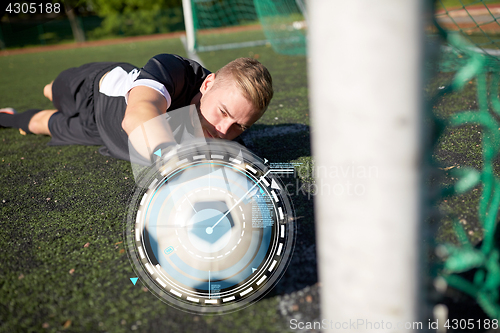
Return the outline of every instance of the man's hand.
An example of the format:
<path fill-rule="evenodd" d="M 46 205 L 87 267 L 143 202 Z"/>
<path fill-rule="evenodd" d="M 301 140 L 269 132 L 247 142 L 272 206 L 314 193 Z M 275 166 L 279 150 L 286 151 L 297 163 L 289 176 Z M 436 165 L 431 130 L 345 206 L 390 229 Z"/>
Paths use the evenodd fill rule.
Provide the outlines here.
<path fill-rule="evenodd" d="M 129 93 L 128 103 L 122 123 L 122 127 L 129 137 L 131 143 L 136 151 L 148 160 L 154 152 L 153 149 L 163 143 L 175 142 L 172 132 L 168 123 L 164 117 L 157 117 L 167 111 L 167 102 L 164 96 L 157 91 L 149 87 L 143 86 L 139 86 L 131 89 Z"/>

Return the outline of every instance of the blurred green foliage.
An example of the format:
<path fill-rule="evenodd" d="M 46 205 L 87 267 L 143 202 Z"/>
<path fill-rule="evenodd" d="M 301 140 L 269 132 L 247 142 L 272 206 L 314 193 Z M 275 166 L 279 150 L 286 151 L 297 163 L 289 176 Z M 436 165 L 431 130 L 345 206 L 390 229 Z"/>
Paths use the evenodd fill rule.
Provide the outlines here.
<path fill-rule="evenodd" d="M 30 14 L 22 13 L 0 13 L 0 48 L 16 48 L 28 46 L 65 43 L 75 41 L 75 35 L 86 36 L 80 41 L 110 38 L 121 36 L 135 36 L 159 33 L 165 33 L 184 30 L 184 20 L 181 0 L 57 0 L 64 5 L 59 12 Z"/>
<path fill-rule="evenodd" d="M 181 0 L 88 0 L 87 2 L 92 8 L 97 15 L 103 18 L 102 25 L 89 33 L 89 38 L 100 38 L 110 36 L 122 35 L 126 36 L 143 35 L 157 33 L 164 33 L 179 30 L 183 30 L 184 25 Z"/>

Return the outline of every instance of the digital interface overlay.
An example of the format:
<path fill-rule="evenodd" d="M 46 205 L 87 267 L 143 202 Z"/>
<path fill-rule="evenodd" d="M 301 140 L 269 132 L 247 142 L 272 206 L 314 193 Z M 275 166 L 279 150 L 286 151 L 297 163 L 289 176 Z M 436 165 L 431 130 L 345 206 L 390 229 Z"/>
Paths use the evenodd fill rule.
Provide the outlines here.
<path fill-rule="evenodd" d="M 296 227 L 292 202 L 279 176 L 281 169 L 273 169 L 260 158 L 239 144 L 228 140 L 190 140 L 179 145 L 164 158 L 161 152 L 159 162 L 145 169 L 140 176 L 136 174 L 137 187 L 129 206 L 125 234 L 129 258 L 135 271 L 145 286 L 161 300 L 181 310 L 197 314 L 220 314 L 239 310 L 257 301 L 267 294 L 283 275 L 291 259 L 296 237 Z"/>

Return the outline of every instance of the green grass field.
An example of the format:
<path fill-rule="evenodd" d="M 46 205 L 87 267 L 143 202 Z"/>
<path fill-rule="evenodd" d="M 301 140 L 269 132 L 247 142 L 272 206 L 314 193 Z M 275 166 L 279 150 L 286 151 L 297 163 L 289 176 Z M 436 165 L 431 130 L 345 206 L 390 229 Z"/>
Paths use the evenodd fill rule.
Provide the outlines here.
<path fill-rule="evenodd" d="M 292 295 L 317 282 L 315 247 L 313 196 L 299 188 L 302 180 L 308 184 L 312 180 L 306 173 L 298 183 L 295 179 L 283 179 L 292 184 L 291 195 L 298 220 L 298 239 L 294 256 L 287 272 L 273 291 L 257 304 L 232 314 L 221 316 L 195 316 L 176 310 L 157 299 L 139 283 L 135 287 L 128 278 L 135 276 L 123 243 L 124 216 L 135 185 L 129 162 L 101 156 L 96 146 L 48 147 L 49 137 L 29 135 L 24 138 L 16 129 L 0 129 L 0 332 L 239 332 L 283 332 L 288 330 L 288 320 L 296 313 L 307 313 L 311 320 L 319 316 L 318 299 L 300 296 L 296 304 L 284 302 L 284 295 Z M 262 136 L 253 139 L 252 149 L 260 156 L 274 162 L 302 162 L 304 166 L 311 164 L 306 57 L 279 56 L 268 46 L 203 53 L 199 55 L 208 69 L 216 70 L 231 60 L 243 56 L 255 57 L 269 68 L 274 80 L 275 96 L 266 114 L 251 130 L 264 132 L 292 124 L 301 124 L 305 130 L 276 137 Z M 141 67 L 152 56 L 159 53 L 175 53 L 186 56 L 180 40 L 171 39 L 0 57 L 0 107 L 10 106 L 22 111 L 29 108 L 52 108 L 51 104 L 42 94 L 42 88 L 64 69 L 94 61 L 126 61 Z M 433 155 L 444 167 L 471 166 L 481 168 L 480 130 L 472 125 L 447 130 Z M 465 227 L 474 243 L 482 239 L 482 231 L 477 219 L 477 205 L 480 189 L 442 201 L 439 208 L 466 221 Z M 471 81 L 462 92 L 447 95 L 434 106 L 435 115 L 445 118 L 458 111 L 476 108 L 475 82 Z M 444 219 L 438 228 L 437 241 L 457 242 L 449 221 Z M 427 86 L 429 94 L 451 81 L 451 74 L 441 73 Z M 443 183 L 450 184 L 455 180 L 445 171 Z M 237 34 L 220 40 L 238 39 Z"/>
<path fill-rule="evenodd" d="M 22 136 L 16 129 L 0 129 L 0 136 L 0 311 L 0 332 L 168 332 L 284 332 L 289 325 L 279 310 L 281 295 L 303 289 L 317 282 L 314 249 L 314 223 L 312 200 L 302 193 L 292 195 L 299 224 L 298 255 L 294 256 L 289 269 L 274 291 L 263 300 L 244 310 L 220 317 L 191 315 L 177 310 L 163 303 L 146 290 L 140 282 L 135 286 L 128 279 L 135 276 L 123 245 L 124 218 L 134 187 L 133 176 L 128 162 L 100 156 L 97 146 L 78 146 L 48 147 L 49 138 L 35 135 Z M 30 108 L 52 108 L 51 104 L 42 94 L 42 88 L 64 69 L 94 61 L 127 61 L 140 67 L 152 56 L 159 53 L 174 53 L 186 55 L 179 39 L 165 40 L 0 57 L 0 105 L 13 107 L 20 111 Z M 200 54 L 207 68 L 215 70 L 236 57 L 254 56 L 267 66 L 274 77 L 275 97 L 268 111 L 255 127 L 259 129 L 296 123 L 308 125 L 308 107 L 305 57 L 288 57 L 275 54 L 269 46 Z M 310 156 L 309 133 L 306 131 L 274 139 L 253 140 L 257 154 L 274 162 L 289 161 Z"/>
<path fill-rule="evenodd" d="M 439 9 L 443 9 L 445 8 L 449 10 L 452 9 L 461 8 L 463 7 L 482 6 L 483 4 L 487 6 L 500 4 L 500 1 L 496 0 L 437 0 L 436 3 L 436 7 L 439 11 Z"/>

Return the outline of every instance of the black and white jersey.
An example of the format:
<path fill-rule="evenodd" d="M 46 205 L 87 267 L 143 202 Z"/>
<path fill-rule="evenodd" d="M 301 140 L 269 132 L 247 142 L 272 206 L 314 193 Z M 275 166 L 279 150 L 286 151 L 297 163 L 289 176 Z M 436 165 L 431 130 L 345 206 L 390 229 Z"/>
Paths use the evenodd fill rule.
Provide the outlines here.
<path fill-rule="evenodd" d="M 137 86 L 147 86 L 161 93 L 167 101 L 167 110 L 173 110 L 190 105 L 193 98 L 199 91 L 201 85 L 210 72 L 195 61 L 171 54 L 161 54 L 152 58 L 140 69 L 128 64 L 120 64 L 109 71 L 102 81 L 95 100 L 95 114 L 97 126 L 101 137 L 111 156 L 123 159 L 128 159 L 128 137 L 121 126 L 124 117 L 128 95 L 131 89 Z"/>
<path fill-rule="evenodd" d="M 131 71 L 127 71 L 120 66 L 118 66 L 110 71 L 104 78 L 99 89 L 100 93 L 110 96 L 122 96 L 127 100 L 129 91 L 136 86 L 147 86 L 154 89 L 163 95 L 167 102 L 167 109 L 172 110 L 189 105 L 192 99 L 199 91 L 201 85 L 210 72 L 195 61 L 171 54 L 160 54 L 150 59 L 143 68 L 139 69 L 135 68 Z"/>

